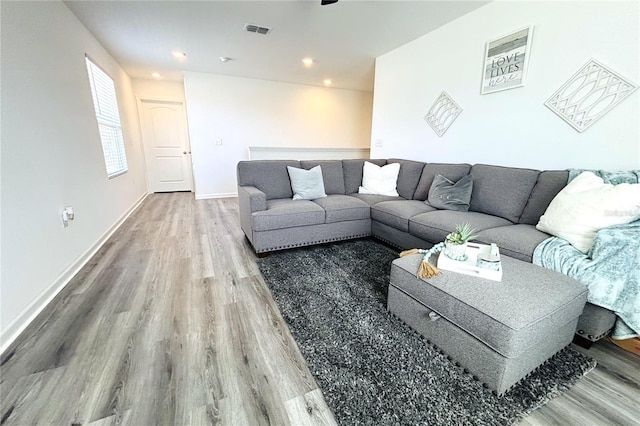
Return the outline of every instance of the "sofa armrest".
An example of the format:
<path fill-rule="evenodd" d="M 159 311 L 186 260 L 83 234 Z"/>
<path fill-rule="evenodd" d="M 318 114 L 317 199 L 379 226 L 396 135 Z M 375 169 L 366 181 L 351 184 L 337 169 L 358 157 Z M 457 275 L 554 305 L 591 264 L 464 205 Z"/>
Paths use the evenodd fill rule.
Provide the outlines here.
<path fill-rule="evenodd" d="M 253 242 L 252 228 L 251 223 L 251 216 L 254 212 L 266 210 L 267 206 L 266 199 L 266 194 L 253 186 L 238 186 L 238 196 L 240 220 L 242 230 L 250 241 Z"/>
<path fill-rule="evenodd" d="M 253 186 L 239 186 L 238 189 L 239 203 L 245 203 L 249 213 L 266 210 L 267 207 L 266 202 L 266 194 Z"/>

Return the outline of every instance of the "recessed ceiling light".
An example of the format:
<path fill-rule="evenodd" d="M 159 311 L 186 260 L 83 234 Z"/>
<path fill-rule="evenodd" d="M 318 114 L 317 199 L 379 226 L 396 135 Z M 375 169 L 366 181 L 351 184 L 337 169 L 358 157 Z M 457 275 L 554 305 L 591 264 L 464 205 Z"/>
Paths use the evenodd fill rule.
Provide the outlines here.
<path fill-rule="evenodd" d="M 152 77 L 156 78 L 160 78 L 161 76 L 158 72 L 154 72 L 150 75 L 152 75 Z"/>
<path fill-rule="evenodd" d="M 330 79 L 325 79 L 323 82 L 325 86 L 331 86 L 333 83 L 334 82 Z"/>
<path fill-rule="evenodd" d="M 182 51 L 171 51 L 172 55 L 177 58 L 183 58 L 187 56 L 186 52 Z"/>
<path fill-rule="evenodd" d="M 313 65 L 314 64 L 314 60 L 311 58 L 305 58 L 301 60 L 306 67 L 309 67 Z"/>
<path fill-rule="evenodd" d="M 219 60 L 223 63 L 229 62 L 229 61 L 233 59 L 229 57 L 221 56 L 223 57 L 219 57 Z"/>

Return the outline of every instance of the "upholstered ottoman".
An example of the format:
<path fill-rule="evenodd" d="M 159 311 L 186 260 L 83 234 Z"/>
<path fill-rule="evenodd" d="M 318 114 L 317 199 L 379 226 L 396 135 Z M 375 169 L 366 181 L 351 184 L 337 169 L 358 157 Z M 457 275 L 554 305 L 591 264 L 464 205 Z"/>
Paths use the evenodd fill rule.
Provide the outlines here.
<path fill-rule="evenodd" d="M 415 277 L 422 258 L 420 254 L 397 259 L 392 263 L 387 309 L 458 362 L 491 389 L 501 394 L 570 343 L 575 332 L 578 319 L 586 303 L 587 291 L 585 286 L 562 274 L 505 256 L 502 257 L 503 275 L 501 283 L 444 270 L 441 275 L 425 280 Z"/>

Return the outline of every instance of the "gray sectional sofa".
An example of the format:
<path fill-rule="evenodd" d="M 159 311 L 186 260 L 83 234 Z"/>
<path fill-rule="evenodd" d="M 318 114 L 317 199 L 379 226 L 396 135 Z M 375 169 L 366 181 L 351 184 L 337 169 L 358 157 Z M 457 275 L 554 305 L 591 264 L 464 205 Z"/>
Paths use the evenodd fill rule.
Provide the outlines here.
<path fill-rule="evenodd" d="M 468 223 L 477 230 L 479 243 L 497 243 L 503 255 L 530 262 L 536 246 L 550 236 L 534 227 L 553 198 L 567 184 L 568 172 L 559 170 L 543 171 L 530 169 L 484 165 L 426 163 L 401 159 L 373 159 L 368 161 L 380 166 L 392 163 L 400 163 L 396 197 L 358 193 L 362 178 L 364 160 L 337 160 L 315 161 L 276 160 L 242 161 L 236 166 L 241 227 L 257 253 L 362 237 L 372 236 L 401 249 L 416 248 L 428 248 L 439 242 L 460 223 Z M 434 177 L 439 174 L 455 182 L 468 174 L 472 175 L 473 187 L 469 212 L 439 210 L 425 203 Z M 309 169 L 318 165 L 322 168 L 326 197 L 315 200 L 292 200 L 293 196 L 287 166 Z M 578 334 L 589 341 L 595 341 L 607 334 L 613 326 L 615 315 L 609 310 L 588 303 L 578 325 Z"/>

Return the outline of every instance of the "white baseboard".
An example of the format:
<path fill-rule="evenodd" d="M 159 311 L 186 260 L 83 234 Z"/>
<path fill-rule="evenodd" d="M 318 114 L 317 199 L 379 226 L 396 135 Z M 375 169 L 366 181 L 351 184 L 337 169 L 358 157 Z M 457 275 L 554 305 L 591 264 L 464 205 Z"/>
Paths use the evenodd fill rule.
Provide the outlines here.
<path fill-rule="evenodd" d="M 237 192 L 230 192 L 232 193 L 228 193 L 206 194 L 196 194 L 195 197 L 196 200 L 205 199 L 228 198 L 233 198 L 238 196 Z"/>
<path fill-rule="evenodd" d="M 145 193 L 121 216 L 119 220 L 104 233 L 98 240 L 64 271 L 60 274 L 54 282 L 50 285 L 19 315 L 12 321 L 0 335 L 0 353 L 4 353 L 7 348 L 11 344 L 70 281 L 80 270 L 95 254 L 111 236 L 140 205 L 148 195 Z"/>

